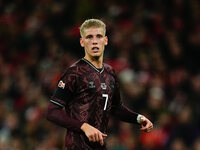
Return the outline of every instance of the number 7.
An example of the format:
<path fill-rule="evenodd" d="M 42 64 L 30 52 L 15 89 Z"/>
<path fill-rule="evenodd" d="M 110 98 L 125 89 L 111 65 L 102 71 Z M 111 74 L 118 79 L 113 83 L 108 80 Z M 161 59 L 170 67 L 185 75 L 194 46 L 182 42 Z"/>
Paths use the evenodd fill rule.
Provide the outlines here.
<path fill-rule="evenodd" d="M 103 95 L 101 96 L 106 98 L 104 108 L 104 112 L 106 110 L 108 98 L 108 94 L 101 94 Z"/>

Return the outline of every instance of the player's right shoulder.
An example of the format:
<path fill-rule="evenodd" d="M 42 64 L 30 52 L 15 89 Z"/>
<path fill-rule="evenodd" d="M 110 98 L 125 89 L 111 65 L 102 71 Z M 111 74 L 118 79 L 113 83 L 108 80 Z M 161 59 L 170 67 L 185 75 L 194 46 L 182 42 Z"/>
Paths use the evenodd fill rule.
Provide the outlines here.
<path fill-rule="evenodd" d="M 78 61 L 74 63 L 70 66 L 65 68 L 63 72 L 63 74 L 74 74 L 75 72 L 75 75 L 78 71 L 80 67 L 80 60 L 78 60 Z"/>

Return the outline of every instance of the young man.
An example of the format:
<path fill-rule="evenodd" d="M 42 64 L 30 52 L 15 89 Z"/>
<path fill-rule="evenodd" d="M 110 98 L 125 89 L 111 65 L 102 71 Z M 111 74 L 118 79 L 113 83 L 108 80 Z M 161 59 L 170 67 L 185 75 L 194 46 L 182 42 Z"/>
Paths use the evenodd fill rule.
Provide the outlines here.
<path fill-rule="evenodd" d="M 69 150 L 106 150 L 106 146 L 104 140 L 107 136 L 106 132 L 109 118 L 112 115 L 121 120 L 127 122 L 140 124 L 143 131 L 150 132 L 154 125 L 144 116 L 136 113 L 130 110 L 122 104 L 120 96 L 119 84 L 115 73 L 111 66 L 103 63 L 103 56 L 105 47 L 108 43 L 108 39 L 106 35 L 106 27 L 104 23 L 97 19 L 88 19 L 80 26 L 80 35 L 81 33 L 80 43 L 85 51 L 85 57 L 81 59 L 70 67 L 65 70 L 58 83 L 58 85 L 52 97 L 48 106 L 47 119 L 52 122 L 67 129 L 67 133 L 65 141 L 66 149 Z"/>

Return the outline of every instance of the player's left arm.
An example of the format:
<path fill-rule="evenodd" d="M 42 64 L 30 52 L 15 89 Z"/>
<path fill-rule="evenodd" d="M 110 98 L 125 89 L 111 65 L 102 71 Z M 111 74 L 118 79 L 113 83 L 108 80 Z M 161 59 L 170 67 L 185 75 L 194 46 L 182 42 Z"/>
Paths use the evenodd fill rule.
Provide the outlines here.
<path fill-rule="evenodd" d="M 148 118 L 143 115 L 137 113 L 133 111 L 125 106 L 121 104 L 121 107 L 120 105 L 118 106 L 113 106 L 112 109 L 112 115 L 118 119 L 125 122 L 134 123 L 141 125 L 140 131 L 141 129 L 141 131 L 150 132 L 153 128 L 153 124 Z"/>
<path fill-rule="evenodd" d="M 131 123 L 135 123 L 141 125 L 141 131 L 150 132 L 153 128 L 153 123 L 147 118 L 143 115 L 137 113 L 130 109 L 126 106 L 123 105 L 121 99 L 119 87 L 119 83 L 116 77 L 116 83 L 114 95 L 112 104 L 112 108 L 111 112 L 113 116 L 119 119 L 119 120 Z"/>
<path fill-rule="evenodd" d="M 140 114 L 137 116 L 137 121 L 141 126 L 140 130 L 142 131 L 149 132 L 153 129 L 153 124 L 149 119 L 144 116 Z"/>

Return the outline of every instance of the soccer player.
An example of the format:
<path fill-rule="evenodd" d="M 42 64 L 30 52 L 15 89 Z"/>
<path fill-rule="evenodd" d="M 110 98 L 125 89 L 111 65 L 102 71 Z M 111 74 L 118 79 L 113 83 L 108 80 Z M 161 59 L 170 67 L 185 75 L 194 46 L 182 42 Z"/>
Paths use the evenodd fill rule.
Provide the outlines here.
<path fill-rule="evenodd" d="M 131 110 L 122 104 L 120 96 L 119 84 L 115 72 L 110 65 L 103 63 L 103 56 L 105 47 L 108 43 L 108 38 L 106 35 L 106 26 L 101 20 L 95 19 L 88 19 L 80 26 L 80 32 L 81 36 L 80 41 L 80 45 L 85 49 L 85 56 L 70 67 L 65 70 L 58 82 L 58 85 L 49 103 L 47 113 L 47 119 L 56 124 L 67 129 L 65 144 L 66 150 L 107 150 L 104 140 L 107 136 L 107 129 L 109 118 L 111 115 L 121 120 L 126 122 L 140 124 L 143 131 L 150 132 L 154 126 L 146 117 Z"/>

